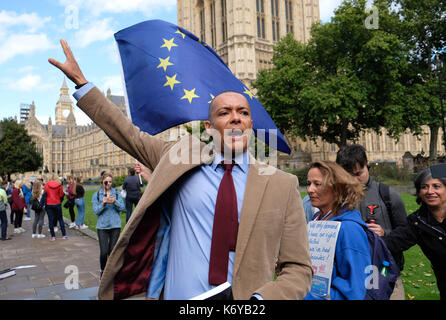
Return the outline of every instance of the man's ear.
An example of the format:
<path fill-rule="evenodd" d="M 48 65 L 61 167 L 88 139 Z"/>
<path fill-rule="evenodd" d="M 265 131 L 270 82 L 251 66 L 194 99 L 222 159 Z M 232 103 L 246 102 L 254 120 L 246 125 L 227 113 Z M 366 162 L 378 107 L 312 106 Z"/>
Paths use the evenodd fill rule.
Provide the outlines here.
<path fill-rule="evenodd" d="M 212 125 L 210 121 L 209 120 L 205 120 L 204 122 L 206 133 L 207 131 L 207 134 L 211 136 L 212 135 L 211 132 L 212 134 L 211 128 L 212 130 Z"/>

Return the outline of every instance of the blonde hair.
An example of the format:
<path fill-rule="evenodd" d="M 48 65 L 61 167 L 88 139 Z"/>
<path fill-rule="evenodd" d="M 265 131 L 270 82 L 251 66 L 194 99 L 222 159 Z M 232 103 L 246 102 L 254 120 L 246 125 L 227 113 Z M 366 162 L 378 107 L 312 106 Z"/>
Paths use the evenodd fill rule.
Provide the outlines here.
<path fill-rule="evenodd" d="M 22 181 L 17 179 L 14 183 L 14 187 L 18 189 L 22 183 Z"/>
<path fill-rule="evenodd" d="M 32 193 L 32 197 L 36 198 L 34 199 L 39 199 L 40 195 L 41 195 L 42 185 L 40 181 L 35 181 L 33 184 Z"/>
<path fill-rule="evenodd" d="M 57 182 L 59 184 L 61 184 L 61 181 L 58 175 L 53 175 L 50 180 Z"/>
<path fill-rule="evenodd" d="M 30 179 L 27 177 L 25 177 L 23 180 L 23 184 L 27 186 L 29 190 L 30 188 L 31 190 L 31 186 Z"/>
<path fill-rule="evenodd" d="M 329 187 L 333 190 L 335 197 L 332 209 L 335 216 L 339 214 L 338 210 L 345 207 L 350 210 L 353 210 L 362 199 L 361 199 L 364 194 L 364 186 L 339 165 L 331 161 L 316 161 L 310 165 L 310 169 L 315 168 L 319 169 L 323 177 L 323 184 L 325 187 Z"/>

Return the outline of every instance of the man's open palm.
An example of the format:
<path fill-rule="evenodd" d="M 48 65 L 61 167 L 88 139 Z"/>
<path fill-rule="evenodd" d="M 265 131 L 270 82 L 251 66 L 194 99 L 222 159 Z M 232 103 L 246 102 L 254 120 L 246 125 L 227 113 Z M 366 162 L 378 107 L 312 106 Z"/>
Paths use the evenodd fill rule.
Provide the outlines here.
<path fill-rule="evenodd" d="M 84 84 L 88 82 L 81 71 L 77 62 L 75 59 L 73 54 L 68 44 L 65 40 L 61 39 L 60 42 L 67 60 L 62 64 L 62 63 L 52 58 L 47 59 L 50 63 L 59 69 L 72 81 L 77 85 Z"/>

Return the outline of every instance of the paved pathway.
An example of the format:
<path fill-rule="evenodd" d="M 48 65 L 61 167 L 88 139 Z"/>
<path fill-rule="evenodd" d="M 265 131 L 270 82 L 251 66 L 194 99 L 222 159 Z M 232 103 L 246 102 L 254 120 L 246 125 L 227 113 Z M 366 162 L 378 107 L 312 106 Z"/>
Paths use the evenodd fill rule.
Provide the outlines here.
<path fill-rule="evenodd" d="M 66 228 L 69 239 L 63 240 L 60 231 L 56 233 L 56 241 L 51 242 L 48 227 L 44 226 L 43 232 L 47 238 L 37 239 L 32 238 L 32 221 L 23 221 L 22 227 L 27 231 L 20 234 L 13 234 L 13 225 L 8 225 L 8 235 L 13 237 L 8 241 L 0 241 L 0 270 L 23 265 L 37 265 L 33 268 L 16 270 L 16 275 L 0 281 L 0 300 L 22 300 L 26 299 L 51 300 L 62 300 L 97 299 L 97 290 L 99 283 L 99 247 L 95 233 L 89 230 L 81 231 Z M 76 278 L 75 267 L 78 271 L 78 289 L 72 289 L 75 285 L 74 279 Z M 64 285 L 67 281 L 68 286 Z M 47 216 L 44 221 L 47 222 Z"/>

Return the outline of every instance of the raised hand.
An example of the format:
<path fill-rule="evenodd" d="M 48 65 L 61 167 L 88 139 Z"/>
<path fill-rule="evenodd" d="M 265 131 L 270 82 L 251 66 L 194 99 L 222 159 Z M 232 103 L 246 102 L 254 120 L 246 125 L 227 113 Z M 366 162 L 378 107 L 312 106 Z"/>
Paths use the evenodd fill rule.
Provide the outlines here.
<path fill-rule="evenodd" d="M 61 39 L 60 42 L 63 50 L 66 57 L 66 61 L 62 64 L 62 63 L 52 58 L 47 59 L 50 63 L 59 69 L 72 81 L 77 85 L 84 84 L 88 82 L 84 76 L 68 44 L 65 40 Z"/>

